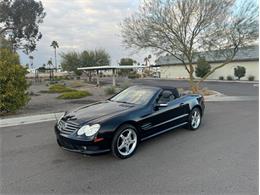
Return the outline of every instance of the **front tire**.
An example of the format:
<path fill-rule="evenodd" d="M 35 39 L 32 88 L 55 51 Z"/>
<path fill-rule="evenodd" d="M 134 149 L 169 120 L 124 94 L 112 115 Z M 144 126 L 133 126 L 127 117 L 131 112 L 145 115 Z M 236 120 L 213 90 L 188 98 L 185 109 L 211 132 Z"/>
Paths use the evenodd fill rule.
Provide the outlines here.
<path fill-rule="evenodd" d="M 131 125 L 126 124 L 126 125 L 121 126 L 116 132 L 113 138 L 112 143 L 112 147 L 111 145 L 113 155 L 118 158 L 123 159 L 129 158 L 129 157 L 133 155 L 137 148 L 138 144 L 138 133 L 135 127 Z"/>
<path fill-rule="evenodd" d="M 193 130 L 197 130 L 199 127 L 201 123 L 202 115 L 201 110 L 198 108 L 196 107 L 192 109 L 189 116 L 188 127 L 188 129 Z"/>

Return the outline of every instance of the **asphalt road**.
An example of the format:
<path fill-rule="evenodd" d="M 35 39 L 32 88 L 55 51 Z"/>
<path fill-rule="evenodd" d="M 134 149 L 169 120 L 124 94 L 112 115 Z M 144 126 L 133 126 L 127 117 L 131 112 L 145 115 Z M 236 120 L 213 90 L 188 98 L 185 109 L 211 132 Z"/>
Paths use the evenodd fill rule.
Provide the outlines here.
<path fill-rule="evenodd" d="M 94 194 L 134 193 L 187 194 L 258 194 L 258 101 L 253 101 L 247 102 L 212 102 L 206 104 L 207 108 L 201 128 L 197 131 L 190 131 L 183 129 L 178 129 L 142 143 L 134 156 L 126 160 L 115 159 L 110 153 L 92 157 L 68 152 L 59 148 L 56 142 L 53 130 L 54 122 L 49 122 L 3 128 L 0 130 L 1 146 L 0 164 L 1 168 L 1 193 L 14 193 L 34 194 L 38 193 L 73 194 L 87 193 Z"/>
<path fill-rule="evenodd" d="M 247 83 L 229 82 L 208 81 L 207 81 L 203 82 L 202 87 L 205 87 L 212 90 L 215 90 L 229 96 L 258 96 L 258 87 L 254 86 L 255 84 L 251 83 Z M 188 89 L 189 85 L 188 81 L 184 80 L 171 80 L 151 79 L 136 79 L 132 80 L 130 79 L 118 78 L 117 81 L 119 83 L 124 83 L 124 80 L 126 80 L 125 82 L 132 84 L 142 84 L 154 86 L 158 85 L 167 86 L 175 86 L 173 87 Z M 107 78 L 102 78 L 103 83 L 112 83 L 112 82 L 111 78 L 105 77 Z"/>

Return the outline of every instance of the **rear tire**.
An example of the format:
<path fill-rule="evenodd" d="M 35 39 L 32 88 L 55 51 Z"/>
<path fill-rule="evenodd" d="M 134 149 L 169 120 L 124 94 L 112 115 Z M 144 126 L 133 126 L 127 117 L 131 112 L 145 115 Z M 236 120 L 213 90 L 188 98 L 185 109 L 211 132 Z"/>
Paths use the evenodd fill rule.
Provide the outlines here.
<path fill-rule="evenodd" d="M 111 147 L 113 155 L 118 158 L 123 159 L 124 159 L 128 158 L 134 154 L 136 150 L 139 143 L 139 139 L 137 130 L 134 126 L 127 124 L 123 125 L 116 131 L 116 132 L 113 138 Z"/>
<path fill-rule="evenodd" d="M 193 130 L 194 131 L 198 129 L 200 127 L 202 116 L 201 110 L 197 107 L 196 107 L 192 109 L 190 113 L 189 118 L 188 124 L 187 126 L 189 130 Z"/>

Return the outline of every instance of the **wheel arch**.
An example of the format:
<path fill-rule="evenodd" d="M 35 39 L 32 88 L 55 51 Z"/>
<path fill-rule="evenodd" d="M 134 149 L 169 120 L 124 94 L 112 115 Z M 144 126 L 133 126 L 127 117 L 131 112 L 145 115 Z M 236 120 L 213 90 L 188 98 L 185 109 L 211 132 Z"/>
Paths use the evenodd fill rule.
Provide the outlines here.
<path fill-rule="evenodd" d="M 134 126 L 137 130 L 139 132 L 137 132 L 140 136 L 141 130 L 137 122 L 136 121 L 128 120 L 129 121 L 125 121 L 119 125 L 118 126 L 114 132 L 115 135 L 115 131 L 116 133 L 118 129 L 122 126 L 128 124 Z"/>
<path fill-rule="evenodd" d="M 201 106 L 199 105 L 195 105 L 195 107 L 194 105 L 190 111 L 191 112 L 194 108 L 198 108 L 200 110 L 201 116 L 203 116 L 203 112 Z"/>

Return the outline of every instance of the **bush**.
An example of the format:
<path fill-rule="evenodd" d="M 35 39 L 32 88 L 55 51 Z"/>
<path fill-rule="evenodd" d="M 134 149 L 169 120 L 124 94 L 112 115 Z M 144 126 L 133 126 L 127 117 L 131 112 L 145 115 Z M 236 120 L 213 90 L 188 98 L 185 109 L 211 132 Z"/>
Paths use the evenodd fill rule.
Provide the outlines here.
<path fill-rule="evenodd" d="M 79 99 L 84 97 L 92 95 L 87 91 L 81 91 L 73 90 L 75 91 L 66 92 L 57 97 L 59 99 Z"/>
<path fill-rule="evenodd" d="M 130 72 L 128 75 L 128 78 L 131 79 L 140 78 L 140 75 L 138 73 L 134 72 Z"/>
<path fill-rule="evenodd" d="M 58 93 L 71 92 L 76 90 L 69 88 L 64 85 L 58 84 L 56 84 L 49 87 L 49 93 Z"/>
<path fill-rule="evenodd" d="M 197 68 L 196 66 L 195 72 L 196 76 L 202 78 L 209 72 L 210 72 L 211 68 L 210 64 L 206 61 L 204 57 L 200 57 L 197 62 Z"/>
<path fill-rule="evenodd" d="M 245 67 L 241 66 L 236 66 L 238 67 L 234 68 L 234 76 L 238 77 L 238 80 L 240 80 L 240 78 L 244 77 L 246 73 L 246 71 Z"/>
<path fill-rule="evenodd" d="M 104 89 L 106 95 L 112 95 L 116 93 L 116 88 L 113 86 L 109 87 L 108 87 Z"/>
<path fill-rule="evenodd" d="M 248 77 L 249 82 L 250 81 L 254 81 L 255 79 L 255 77 L 251 75 L 251 76 Z"/>
<path fill-rule="evenodd" d="M 219 76 L 219 80 L 224 80 L 224 77 L 223 76 Z"/>
<path fill-rule="evenodd" d="M 7 49 L 0 49 L 0 113 L 3 114 L 9 112 L 14 112 L 27 104 L 30 98 L 27 92 L 29 85 L 26 80 L 25 76 L 27 72 L 25 68 L 20 65 L 18 54 L 12 52 L 11 50 Z"/>
<path fill-rule="evenodd" d="M 229 75 L 228 77 L 227 75 L 227 80 L 233 80 L 233 77 Z"/>

